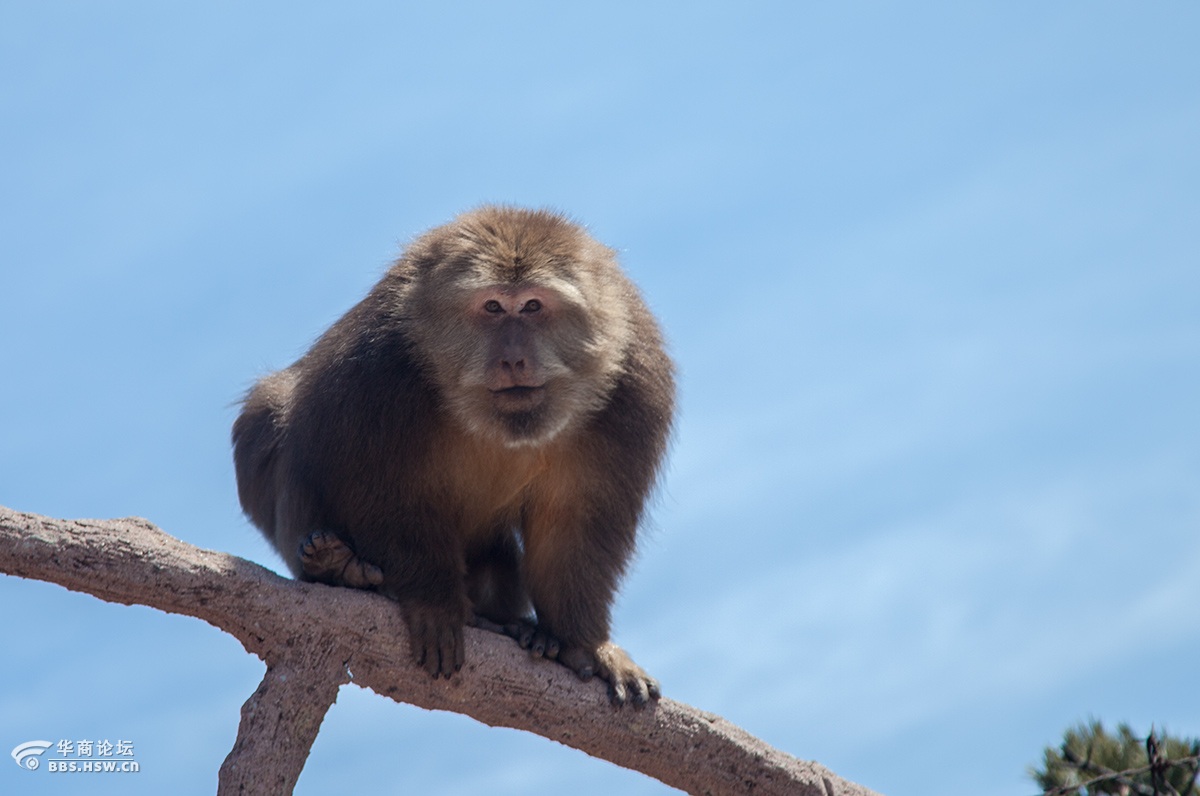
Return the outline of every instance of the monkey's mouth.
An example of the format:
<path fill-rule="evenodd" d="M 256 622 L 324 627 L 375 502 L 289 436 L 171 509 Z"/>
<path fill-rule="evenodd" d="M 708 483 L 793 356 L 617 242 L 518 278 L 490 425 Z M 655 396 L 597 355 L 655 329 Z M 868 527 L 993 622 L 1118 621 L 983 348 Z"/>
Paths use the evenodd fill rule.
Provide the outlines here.
<path fill-rule="evenodd" d="M 546 392 L 545 386 L 514 386 L 502 389 L 490 391 L 494 405 L 499 411 L 507 413 L 514 412 L 527 412 L 537 407 L 544 401 Z"/>

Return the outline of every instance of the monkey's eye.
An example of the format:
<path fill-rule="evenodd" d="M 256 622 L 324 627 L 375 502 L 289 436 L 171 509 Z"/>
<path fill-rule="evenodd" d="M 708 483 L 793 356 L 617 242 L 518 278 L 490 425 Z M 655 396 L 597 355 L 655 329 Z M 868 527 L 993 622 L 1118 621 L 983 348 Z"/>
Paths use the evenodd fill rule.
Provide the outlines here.
<path fill-rule="evenodd" d="M 538 312 L 543 307 L 540 301 L 536 299 L 531 299 L 526 302 L 522 308 L 521 312 L 534 313 Z"/>
<path fill-rule="evenodd" d="M 496 300 L 488 300 L 484 305 L 484 309 L 486 312 L 494 314 L 503 312 L 503 306 Z"/>

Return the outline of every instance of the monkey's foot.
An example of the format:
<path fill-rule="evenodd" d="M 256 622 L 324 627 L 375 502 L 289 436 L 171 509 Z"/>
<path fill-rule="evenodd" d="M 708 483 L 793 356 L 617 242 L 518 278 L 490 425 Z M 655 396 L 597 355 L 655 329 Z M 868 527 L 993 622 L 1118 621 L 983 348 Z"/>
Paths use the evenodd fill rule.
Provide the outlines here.
<path fill-rule="evenodd" d="M 408 600 L 400 602 L 400 608 L 408 630 L 410 647 L 415 663 L 435 678 L 442 674 L 447 679 L 463 666 L 465 649 L 463 635 L 463 630 L 466 618 L 463 611 L 452 606 L 437 605 Z"/>
<path fill-rule="evenodd" d="M 592 650 L 581 647 L 566 647 L 559 652 L 557 660 L 577 673 L 581 680 L 589 680 L 594 674 L 607 682 L 609 698 L 613 705 L 620 706 L 631 700 L 635 708 L 641 709 L 652 699 L 658 699 L 661 695 L 659 683 L 634 662 L 623 649 L 609 641 Z"/>
<path fill-rule="evenodd" d="M 363 589 L 370 589 L 383 583 L 383 573 L 378 567 L 359 558 L 339 536 L 331 532 L 318 530 L 309 535 L 300 546 L 300 561 L 302 570 L 307 579 L 332 585 Z"/>
<path fill-rule="evenodd" d="M 506 623 L 502 628 L 503 633 L 516 640 L 520 647 L 529 651 L 532 657 L 543 657 L 557 661 L 562 645 L 557 638 L 531 620 L 527 619 L 519 619 L 514 622 Z"/>
<path fill-rule="evenodd" d="M 621 706 L 630 700 L 637 709 L 644 707 L 651 699 L 658 699 L 661 695 L 660 685 L 633 661 L 624 650 L 611 642 L 606 642 L 593 651 L 577 646 L 565 646 L 554 636 L 530 620 L 524 618 L 503 625 L 474 613 L 471 624 L 475 627 L 506 635 L 516 640 L 521 648 L 529 650 L 531 656 L 555 660 L 573 671 L 584 681 L 590 680 L 594 674 L 607 682 L 610 701 L 616 706 Z"/>

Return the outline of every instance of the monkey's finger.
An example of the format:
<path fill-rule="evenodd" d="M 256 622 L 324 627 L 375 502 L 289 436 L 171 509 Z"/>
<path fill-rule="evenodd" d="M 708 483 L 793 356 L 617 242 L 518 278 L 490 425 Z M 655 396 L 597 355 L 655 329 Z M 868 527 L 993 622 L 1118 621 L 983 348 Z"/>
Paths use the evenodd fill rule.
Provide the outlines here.
<path fill-rule="evenodd" d="M 560 643 L 556 637 L 542 630 L 537 630 L 534 634 L 530 649 L 530 653 L 532 657 L 542 657 L 552 660 L 558 660 L 560 649 Z"/>
<path fill-rule="evenodd" d="M 609 695 L 612 705 L 621 706 L 626 702 L 627 696 L 627 691 L 625 683 L 622 679 L 614 677 L 611 681 L 609 687 Z"/>
<path fill-rule="evenodd" d="M 465 646 L 462 626 L 456 626 L 452 629 L 453 637 L 453 671 L 457 672 L 461 669 L 465 662 Z M 446 676 L 449 677 L 449 672 Z"/>
<path fill-rule="evenodd" d="M 523 649 L 529 649 L 533 641 L 535 633 L 535 628 L 531 625 L 524 625 L 521 628 L 517 637 L 518 644 Z"/>
<path fill-rule="evenodd" d="M 421 656 L 422 662 L 422 666 L 427 674 L 434 678 L 438 676 L 440 666 L 440 662 L 437 650 L 426 638 L 422 640 L 421 644 L 422 650 Z"/>
<path fill-rule="evenodd" d="M 433 632 L 427 632 L 425 637 L 424 646 L 426 650 L 425 655 L 425 668 L 432 678 L 437 678 L 441 670 L 441 652 L 436 642 L 436 638 Z"/>
<path fill-rule="evenodd" d="M 435 677 L 441 675 L 448 679 L 452 672 L 454 654 L 453 647 L 452 629 L 443 625 L 436 625 L 431 636 L 431 641 L 436 651 L 438 663 L 438 670 L 434 673 Z"/>
<path fill-rule="evenodd" d="M 410 643 L 413 659 L 416 665 L 428 670 L 428 665 L 430 661 L 430 651 L 428 647 L 423 628 L 418 626 L 410 629 Z"/>
<path fill-rule="evenodd" d="M 414 663 L 419 667 L 424 667 L 426 654 L 421 624 L 416 615 L 409 610 L 402 608 L 401 613 L 407 632 L 410 655 Z"/>
<path fill-rule="evenodd" d="M 651 698 L 656 699 L 661 698 L 661 690 L 659 682 L 653 678 L 647 677 L 646 680 L 648 692 Z"/>
<path fill-rule="evenodd" d="M 642 710 L 649 700 L 649 686 L 645 679 L 635 675 L 630 680 L 632 702 L 635 708 Z"/>
<path fill-rule="evenodd" d="M 383 575 L 382 570 L 377 566 L 366 562 L 362 562 L 362 576 L 364 581 L 371 586 L 380 586 L 383 582 Z"/>
<path fill-rule="evenodd" d="M 419 633 L 420 645 L 422 649 L 422 658 L 425 670 L 432 678 L 437 678 L 441 670 L 441 657 L 437 635 L 437 627 L 427 621 L 421 621 Z"/>

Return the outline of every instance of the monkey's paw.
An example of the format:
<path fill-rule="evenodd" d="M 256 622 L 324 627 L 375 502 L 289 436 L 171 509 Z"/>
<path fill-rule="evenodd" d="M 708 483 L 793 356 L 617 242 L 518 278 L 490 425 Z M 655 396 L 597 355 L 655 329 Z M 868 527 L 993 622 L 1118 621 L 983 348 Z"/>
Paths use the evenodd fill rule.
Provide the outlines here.
<path fill-rule="evenodd" d="M 559 662 L 576 672 L 580 679 L 586 681 L 595 675 L 607 681 L 609 698 L 612 704 L 619 707 L 631 700 L 635 708 L 641 709 L 652 699 L 658 699 L 661 695 L 659 683 L 634 662 L 623 649 L 609 641 L 592 650 L 581 647 L 566 647 L 560 650 L 557 657 Z"/>
<path fill-rule="evenodd" d="M 463 631 L 465 619 L 463 610 L 451 606 L 433 605 L 409 600 L 401 602 L 400 608 L 408 630 L 410 647 L 415 663 L 435 678 L 441 675 L 448 679 L 455 672 L 461 669 L 464 662 L 464 646 Z"/>
<path fill-rule="evenodd" d="M 302 543 L 299 552 L 302 571 L 307 578 L 313 581 L 352 588 L 370 589 L 383 583 L 383 575 L 378 567 L 359 558 L 349 546 L 335 533 L 318 530 L 309 535 Z"/>
<path fill-rule="evenodd" d="M 562 646 L 557 638 L 531 620 L 525 618 L 503 625 L 503 632 L 507 635 L 516 640 L 520 647 L 529 651 L 532 657 L 542 657 L 553 660 L 557 660 Z"/>

